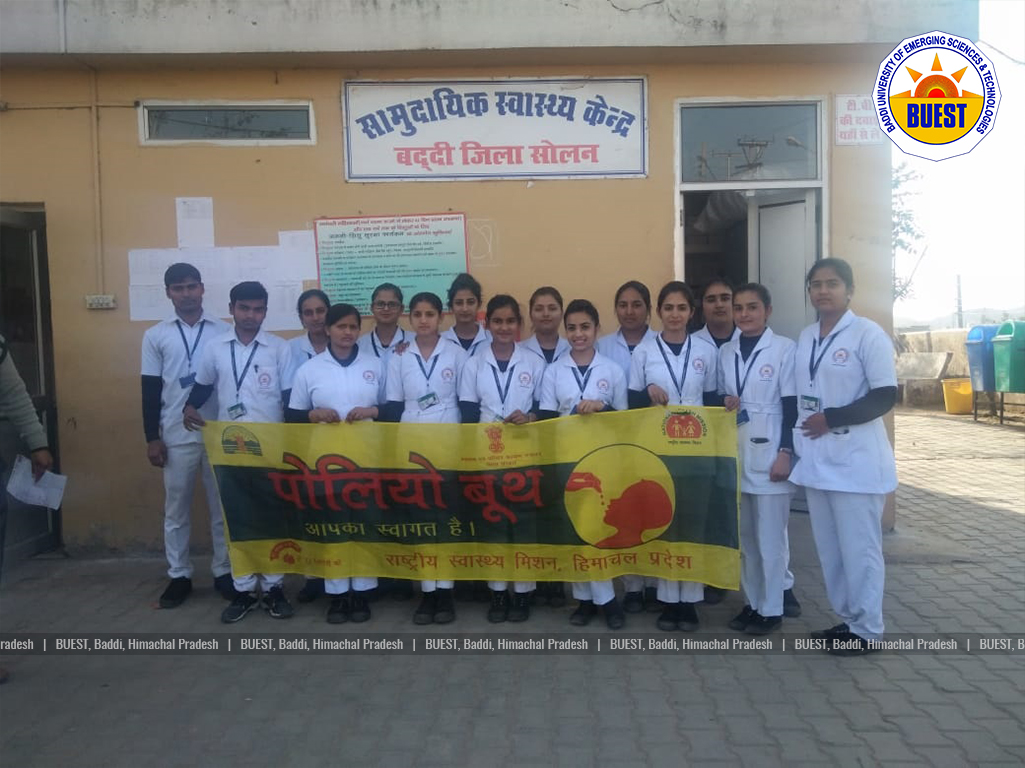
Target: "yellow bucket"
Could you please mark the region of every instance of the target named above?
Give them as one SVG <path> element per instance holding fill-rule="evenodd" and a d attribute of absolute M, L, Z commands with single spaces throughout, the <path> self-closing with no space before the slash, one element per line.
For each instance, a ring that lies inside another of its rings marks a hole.
<path fill-rule="evenodd" d="M 942 384 L 945 409 L 948 414 L 972 414 L 972 395 L 971 380 L 967 378 L 942 379 Z"/>

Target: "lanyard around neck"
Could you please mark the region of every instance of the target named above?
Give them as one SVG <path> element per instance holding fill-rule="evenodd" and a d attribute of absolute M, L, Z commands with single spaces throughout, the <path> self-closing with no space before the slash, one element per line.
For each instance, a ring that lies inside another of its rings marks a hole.
<path fill-rule="evenodd" d="M 737 386 L 737 396 L 741 398 L 750 372 L 754 365 L 755 361 L 762 350 L 761 349 L 755 350 L 747 363 L 744 375 L 742 381 L 740 375 L 740 352 L 739 345 L 734 357 L 735 367 L 735 374 Z"/>
<path fill-rule="evenodd" d="M 689 368 L 689 362 L 691 351 L 691 337 L 688 336 L 686 344 L 686 353 L 680 380 L 681 381 L 677 382 L 673 367 L 666 351 L 663 346 L 661 338 L 656 337 L 656 343 L 661 353 L 671 380 L 677 391 L 679 399 L 682 401 L 683 397 L 683 391 Z"/>
<path fill-rule="evenodd" d="M 237 366 L 235 354 L 235 340 L 230 340 L 232 367 L 233 375 L 236 386 L 236 398 L 239 395 L 241 388 L 259 345 L 258 341 L 254 340 L 252 349 L 247 360 L 240 376 L 237 371 Z"/>
<path fill-rule="evenodd" d="M 181 321 L 176 319 L 176 324 L 180 334 L 186 353 L 189 370 L 191 371 L 193 358 L 202 336 L 205 324 L 202 319 L 199 322 L 199 329 L 191 349 L 190 348 L 183 329 Z"/>

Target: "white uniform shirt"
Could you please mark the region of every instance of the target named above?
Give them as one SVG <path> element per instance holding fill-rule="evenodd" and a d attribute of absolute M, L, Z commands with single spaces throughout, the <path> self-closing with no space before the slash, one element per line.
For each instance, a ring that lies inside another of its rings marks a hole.
<path fill-rule="evenodd" d="M 329 408 L 335 410 L 343 420 L 353 408 L 377 406 L 384 402 L 384 379 L 381 361 L 357 343 L 357 354 L 354 360 L 346 366 L 342 365 L 329 349 L 317 355 L 299 368 L 292 383 L 289 407 L 296 410 L 307 411 L 318 408 Z"/>
<path fill-rule="evenodd" d="M 428 360 L 423 358 L 414 339 L 407 350 L 401 355 L 397 354 L 390 356 L 386 378 L 386 400 L 404 402 L 402 423 L 461 423 L 458 405 L 458 390 L 459 376 L 468 356 L 459 344 L 440 338 Z"/>
<path fill-rule="evenodd" d="M 691 335 L 700 338 L 717 347 L 720 348 L 716 343 L 715 339 L 708 329 L 707 324 L 700 329 L 692 334 Z M 740 328 L 735 327 L 729 341 L 736 341 L 741 334 Z"/>
<path fill-rule="evenodd" d="M 718 351 L 714 345 L 690 334 L 677 356 L 657 333 L 646 339 L 634 349 L 629 380 L 629 389 L 643 392 L 651 383 L 659 386 L 667 393 L 670 405 L 702 406 L 705 391 L 716 392 L 718 385 Z"/>
<path fill-rule="evenodd" d="M 501 372 L 490 344 L 466 362 L 460 377 L 459 400 L 481 404 L 480 422 L 502 421 L 517 410 L 527 413 L 533 408 L 534 401 L 540 399 L 541 383 L 546 366 L 544 359 L 516 345 L 505 372 Z"/>
<path fill-rule="evenodd" d="M 629 378 L 631 368 L 632 352 L 622 334 L 621 328 L 615 333 L 604 336 L 598 340 L 596 347 L 599 353 L 613 360 L 621 367 L 625 378 Z M 649 327 L 635 349 L 643 342 L 657 335 L 657 333 Z"/>
<path fill-rule="evenodd" d="M 533 335 L 521 342 L 519 346 L 526 351 L 536 354 L 546 366 L 549 365 L 541 346 L 537 339 L 536 335 Z M 561 358 L 564 354 L 568 354 L 571 349 L 569 342 L 564 338 L 559 335 L 552 360 L 554 362 Z"/>
<path fill-rule="evenodd" d="M 398 326 L 393 337 L 390 345 L 384 345 L 377 334 L 376 328 L 360 336 L 358 341 L 361 351 L 371 354 L 381 361 L 383 375 L 387 376 L 388 363 L 396 346 L 413 341 L 413 334 Z"/>
<path fill-rule="evenodd" d="M 581 374 L 571 354 L 567 354 L 547 367 L 543 376 L 540 403 L 540 410 L 557 411 L 561 416 L 570 415 L 582 399 L 599 400 L 617 410 L 627 410 L 627 396 L 626 379 L 620 365 L 597 351 L 586 372 Z"/>
<path fill-rule="evenodd" d="M 460 340 L 455 330 L 454 326 L 441 333 L 441 338 L 446 339 L 458 345 L 460 349 L 465 351 L 467 355 L 472 357 L 481 349 L 482 345 L 490 344 L 492 337 L 490 333 L 482 325 L 478 325 L 478 329 L 477 333 L 468 349 L 464 349 Z"/>
<path fill-rule="evenodd" d="M 284 389 L 290 388 L 295 374 L 301 366 L 318 354 L 315 350 L 306 332 L 289 340 L 288 344 L 290 359 L 290 369 Z"/>
<path fill-rule="evenodd" d="M 848 310 L 827 338 L 820 343 L 819 323 L 806 327 L 799 337 L 795 358 L 795 374 L 798 403 L 798 419 L 794 434 L 794 450 L 799 458 L 791 475 L 792 482 L 821 490 L 881 494 L 896 490 L 897 480 L 893 452 L 881 417 L 864 424 L 838 428 L 815 440 L 803 436 L 799 425 L 813 413 L 829 408 L 845 406 L 862 397 L 871 389 L 897 386 L 892 342 L 879 325 Z M 813 378 L 810 368 L 817 363 L 817 368 Z"/>
<path fill-rule="evenodd" d="M 192 379 L 206 346 L 214 339 L 229 330 L 231 326 L 220 319 L 203 314 L 194 326 L 190 326 L 175 316 L 160 322 L 146 330 L 143 337 L 141 359 L 141 376 L 159 376 L 162 380 L 160 424 L 162 441 L 171 446 L 202 442 L 202 434 L 184 429 L 182 414 L 192 383 Z M 204 418 L 213 419 L 217 414 L 217 398 L 212 396 L 200 411 Z"/>
<path fill-rule="evenodd" d="M 772 482 L 769 478 L 769 471 L 778 454 L 781 436 L 783 417 L 781 398 L 796 395 L 794 365 L 796 345 L 792 340 L 775 334 L 767 327 L 746 361 L 742 359 L 739 337 L 725 344 L 719 351 L 719 381 L 724 394 L 741 397 L 741 409 L 746 412 L 748 420 L 738 426 L 738 443 L 741 466 L 741 490 L 745 493 L 768 494 L 788 494 L 794 490 L 790 482 Z"/>
<path fill-rule="evenodd" d="M 282 392 L 291 367 L 291 357 L 287 342 L 277 336 L 261 330 L 249 345 L 243 347 L 233 328 L 212 341 L 205 349 L 196 373 L 196 384 L 214 385 L 218 403 L 217 419 L 226 421 L 275 423 L 283 420 Z M 237 402 L 245 406 L 245 414 L 235 416 L 231 410 Z"/>

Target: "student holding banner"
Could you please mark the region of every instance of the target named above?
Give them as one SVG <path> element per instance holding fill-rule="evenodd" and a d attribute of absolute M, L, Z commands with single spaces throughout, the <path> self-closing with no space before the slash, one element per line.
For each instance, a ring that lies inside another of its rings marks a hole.
<path fill-rule="evenodd" d="M 791 471 L 793 452 L 793 431 L 797 416 L 794 364 L 795 345 L 792 340 L 774 334 L 767 325 L 772 309 L 770 292 L 760 284 L 751 283 L 738 287 L 733 294 L 735 321 L 741 335 L 720 349 L 719 379 L 726 396 L 724 402 L 726 409 L 737 413 L 739 455 L 741 470 L 740 530 L 742 563 L 741 584 L 746 600 L 743 610 L 728 623 L 731 629 L 757 635 L 767 634 L 781 627 L 784 610 L 783 593 L 789 558 L 787 527 L 793 486 L 787 480 Z"/>
<path fill-rule="evenodd" d="M 432 293 L 419 293 L 410 301 L 410 322 L 416 337 L 405 353 L 391 355 L 386 378 L 386 402 L 383 420 L 407 423 L 459 423 L 458 389 L 459 377 L 467 357 L 461 345 L 441 338 L 439 329 L 442 307 L 441 299 Z M 450 580 L 425 580 L 421 582 L 423 597 L 412 618 L 415 624 L 449 623 L 455 620 L 453 592 L 454 582 Z"/>
<path fill-rule="evenodd" d="M 499 294 L 493 297 L 487 305 L 486 326 L 492 337 L 492 343 L 467 361 L 460 378 L 459 401 L 463 423 L 499 422 L 509 424 L 526 424 L 537 420 L 541 381 L 545 368 L 544 360 L 515 342 L 522 325 L 522 318 L 518 302 L 512 296 Z M 491 605 L 487 613 L 487 620 L 492 623 L 527 621 L 530 613 L 529 595 L 536 587 L 535 582 L 516 581 L 513 586 L 513 596 L 510 604 L 507 581 L 488 581 L 491 594 Z"/>
<path fill-rule="evenodd" d="M 336 304 L 331 307 L 326 316 L 326 325 L 329 342 L 327 349 L 301 366 L 294 378 L 286 421 L 293 423 L 349 424 L 359 421 L 379 418 L 379 405 L 384 400 L 384 379 L 380 360 L 357 344 L 361 322 L 359 311 L 351 304 Z M 361 623 L 370 619 L 371 614 L 367 594 L 377 587 L 377 577 L 353 577 L 324 580 L 324 587 L 331 600 L 326 617 L 327 623 L 340 624 L 349 621 Z"/>
<path fill-rule="evenodd" d="M 625 410 L 627 406 L 626 380 L 621 368 L 616 362 L 597 351 L 595 347 L 599 325 L 599 313 L 590 301 L 575 298 L 567 307 L 564 317 L 567 338 L 571 346 L 571 352 L 550 365 L 544 373 L 541 392 L 540 411 L 542 419 L 577 414 L 585 415 L 610 410 Z M 625 614 L 616 599 L 612 579 L 592 582 L 573 582 L 572 589 L 574 598 L 578 600 L 578 606 L 570 618 L 570 623 L 577 626 L 587 626 L 597 613 L 597 606 L 602 607 L 609 629 L 621 629 L 625 624 Z"/>
<path fill-rule="evenodd" d="M 631 407 L 678 405 L 721 405 L 721 399 L 717 392 L 718 352 L 714 345 L 687 333 L 687 326 L 694 309 L 694 297 L 689 287 L 681 281 L 671 281 L 662 288 L 658 297 L 657 310 L 663 325 L 662 332 L 646 339 L 638 345 L 633 354 L 629 384 Z M 658 598 L 664 607 L 656 622 L 657 627 L 665 631 L 696 631 L 700 625 L 696 605 L 703 600 L 704 586 L 698 582 L 658 579 Z M 689 499 L 697 511 L 708 500 Z"/>
<path fill-rule="evenodd" d="M 472 357 L 483 346 L 491 340 L 488 332 L 477 320 L 477 314 L 482 306 L 482 288 L 479 282 L 468 273 L 460 273 L 453 281 L 448 291 L 448 307 L 453 313 L 455 321 L 454 325 L 441 334 L 442 338 L 457 344 Z"/>
<path fill-rule="evenodd" d="M 560 334 L 563 318 L 563 296 L 554 286 L 541 286 L 530 295 L 529 312 L 534 334 L 520 344 L 521 348 L 537 355 L 543 360 L 545 368 L 569 352 L 571 346 Z M 565 594 L 563 582 L 553 581 L 549 582 L 539 582 L 534 594 L 538 604 L 548 603 L 551 607 L 559 608 L 565 605 Z"/>
<path fill-rule="evenodd" d="M 288 341 L 291 358 L 291 373 L 289 379 L 293 379 L 295 374 L 302 365 L 325 350 L 328 344 L 328 337 L 325 323 L 330 301 L 326 293 L 318 289 L 310 289 L 301 293 L 297 301 L 297 310 L 304 333 Z M 307 576 L 305 584 L 297 594 L 297 600 L 301 603 L 311 602 L 324 593 L 324 579 Z"/>
<path fill-rule="evenodd" d="M 282 422 L 291 361 L 287 343 L 279 337 L 261 330 L 267 311 L 268 293 L 260 282 L 247 281 L 235 285 L 230 292 L 229 312 L 235 323 L 234 328 L 211 341 L 204 351 L 196 370 L 195 383 L 188 397 L 183 414 L 184 427 L 189 430 L 201 429 L 206 423 L 199 410 L 216 390 L 219 420 L 242 422 Z M 273 618 L 290 618 L 294 612 L 283 591 L 283 574 L 240 573 L 232 562 L 232 574 L 236 595 L 232 602 L 221 614 L 223 623 L 234 623 L 244 618 L 260 601 L 256 594 L 257 586 L 263 590 L 263 606 Z"/>
<path fill-rule="evenodd" d="M 651 303 L 650 291 L 642 282 L 631 280 L 620 286 L 615 295 L 614 306 L 619 324 L 618 332 L 601 337 L 598 342 L 598 350 L 604 355 L 616 361 L 621 367 L 628 382 L 633 352 L 640 343 L 656 334 L 649 326 Z M 657 610 L 658 605 L 656 591 L 657 579 L 635 575 L 623 576 L 624 588 L 624 610 L 629 613 L 644 612 L 646 603 L 649 610 Z"/>

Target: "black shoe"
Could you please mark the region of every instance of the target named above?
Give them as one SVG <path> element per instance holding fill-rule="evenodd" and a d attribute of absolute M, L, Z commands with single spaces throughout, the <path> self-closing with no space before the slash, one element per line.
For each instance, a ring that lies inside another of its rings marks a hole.
<path fill-rule="evenodd" d="M 367 621 L 371 618 L 371 610 L 369 604 L 369 594 L 370 590 L 355 592 L 350 593 L 350 620 L 355 623 L 363 623 Z"/>
<path fill-rule="evenodd" d="M 780 628 L 782 624 L 783 616 L 762 616 L 756 613 L 756 618 L 753 618 L 747 625 L 744 630 L 747 634 L 754 635 L 766 635 Z"/>
<path fill-rule="evenodd" d="M 580 600 L 577 608 L 571 615 L 569 620 L 571 625 L 578 626 L 584 626 L 588 625 L 597 613 L 597 609 L 592 600 Z"/>
<path fill-rule="evenodd" d="M 454 595 L 456 599 L 462 602 L 474 601 L 474 582 L 470 581 L 456 581 L 454 588 Z"/>
<path fill-rule="evenodd" d="M 438 589 L 436 591 L 438 596 L 434 616 L 434 622 L 438 624 L 445 624 L 453 622 L 456 617 L 454 603 L 453 589 Z"/>
<path fill-rule="evenodd" d="M 680 603 L 679 608 L 680 612 L 679 616 L 678 625 L 679 630 L 684 631 L 696 631 L 700 625 L 698 614 L 694 603 Z"/>
<path fill-rule="evenodd" d="M 880 651 L 880 648 L 876 645 L 870 644 L 866 639 L 854 633 L 848 631 L 840 635 L 834 636 L 826 650 L 830 654 L 843 657 L 864 655 Z"/>
<path fill-rule="evenodd" d="M 524 622 L 530 617 L 530 606 L 529 593 L 514 593 L 508 614 L 508 621 L 513 622 Z"/>
<path fill-rule="evenodd" d="M 437 604 L 437 591 L 423 593 L 422 599 L 413 616 L 413 623 L 419 625 L 425 625 L 433 623 Z"/>
<path fill-rule="evenodd" d="M 623 608 L 626 613 L 639 613 L 644 611 L 644 604 L 643 593 L 638 590 L 633 592 L 626 592 L 624 595 Z"/>
<path fill-rule="evenodd" d="M 566 605 L 566 600 L 564 590 L 564 586 L 563 582 L 549 582 L 548 602 L 549 606 L 555 608 L 560 608 Z"/>
<path fill-rule="evenodd" d="M 326 616 L 327 623 L 334 624 L 342 624 L 349 621 L 351 609 L 348 594 L 339 594 L 331 596 L 331 601 Z"/>
<path fill-rule="evenodd" d="M 314 601 L 320 596 L 325 594 L 324 578 L 308 577 L 304 585 L 297 594 L 297 600 L 301 603 L 309 603 Z"/>
<path fill-rule="evenodd" d="M 235 597 L 229 606 L 224 609 L 221 615 L 221 619 L 223 623 L 236 623 L 245 617 L 252 609 L 258 605 L 259 601 L 254 593 L 244 592 L 237 592 Z"/>
<path fill-rule="evenodd" d="M 704 586 L 704 598 L 703 602 L 707 605 L 716 605 L 722 602 L 726 597 L 728 590 L 708 585 Z"/>
<path fill-rule="evenodd" d="M 657 597 L 657 587 L 644 587 L 644 603 L 646 611 L 650 613 L 660 612 L 664 607 Z"/>
<path fill-rule="evenodd" d="M 837 637 L 845 635 L 849 633 L 849 627 L 845 622 L 823 630 L 815 630 L 810 633 L 810 638 L 818 640 L 832 640 Z"/>
<path fill-rule="evenodd" d="M 509 614 L 509 598 L 508 593 L 504 590 L 493 590 L 491 594 L 491 604 L 486 615 L 487 621 L 491 623 L 501 623 L 507 621 Z"/>
<path fill-rule="evenodd" d="M 168 585 L 160 597 L 159 602 L 160 607 L 164 609 L 171 609 L 177 607 L 182 604 L 192 591 L 192 583 L 190 578 L 186 577 L 178 577 L 170 580 Z"/>
<path fill-rule="evenodd" d="M 623 628 L 626 622 L 625 615 L 623 609 L 614 597 L 612 600 L 602 606 L 603 611 L 608 629 L 615 630 Z"/>
<path fill-rule="evenodd" d="M 234 599 L 236 595 L 233 579 L 230 573 L 226 573 L 214 578 L 214 589 L 226 600 L 230 601 Z"/>
<path fill-rule="evenodd" d="M 731 620 L 729 621 L 727 626 L 732 630 L 739 631 L 745 631 L 747 627 L 758 615 L 750 605 L 745 605 L 741 612 Z"/>
<path fill-rule="evenodd" d="M 793 589 L 788 589 L 783 591 L 783 615 L 789 618 L 796 618 L 801 616 L 802 610 L 801 605 L 794 594 Z"/>
<path fill-rule="evenodd" d="M 680 604 L 666 604 L 656 622 L 657 628 L 663 631 L 676 631 L 679 627 L 680 613 Z"/>
<path fill-rule="evenodd" d="M 294 610 L 284 594 L 282 587 L 278 586 L 272 588 L 263 596 L 263 607 L 272 618 L 283 619 L 291 618 L 294 614 Z"/>
<path fill-rule="evenodd" d="M 532 604 L 537 606 L 546 605 L 548 602 L 548 598 L 550 590 L 550 584 L 547 582 L 538 582 L 536 587 L 531 597 Z"/>

